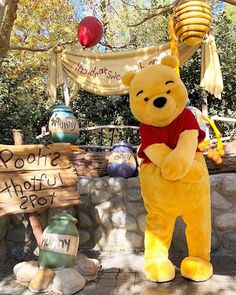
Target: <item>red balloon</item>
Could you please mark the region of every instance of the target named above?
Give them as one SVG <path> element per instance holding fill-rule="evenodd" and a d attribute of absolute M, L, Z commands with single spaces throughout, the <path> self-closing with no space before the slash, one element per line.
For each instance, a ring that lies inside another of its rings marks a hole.
<path fill-rule="evenodd" d="M 102 24 L 96 17 L 92 16 L 88 16 L 84 18 L 83 18 L 78 27 L 78 40 L 82 46 L 87 48 L 95 46 L 101 39 L 103 34 L 103 28 Z"/>

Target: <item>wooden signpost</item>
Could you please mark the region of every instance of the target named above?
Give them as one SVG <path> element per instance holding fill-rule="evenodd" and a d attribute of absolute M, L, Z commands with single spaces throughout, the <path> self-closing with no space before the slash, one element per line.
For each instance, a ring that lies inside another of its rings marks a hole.
<path fill-rule="evenodd" d="M 62 207 L 79 204 L 79 194 L 76 189 L 77 177 L 73 167 L 71 167 L 70 159 L 72 152 L 70 144 L 64 143 L 59 143 L 46 146 L 44 145 L 0 145 L 0 216 L 19 213 L 29 213 L 34 212 L 44 207 Z"/>

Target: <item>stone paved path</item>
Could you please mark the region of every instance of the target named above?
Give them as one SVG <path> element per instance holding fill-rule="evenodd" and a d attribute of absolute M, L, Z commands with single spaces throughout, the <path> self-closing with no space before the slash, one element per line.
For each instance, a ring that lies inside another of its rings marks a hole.
<path fill-rule="evenodd" d="M 98 280 L 90 283 L 82 290 L 75 294 L 80 295 L 165 295 L 211 295 L 215 294 L 220 295 L 236 295 L 236 257 L 228 256 L 212 256 L 212 262 L 214 266 L 214 274 L 212 278 L 205 282 L 197 283 L 184 279 L 180 276 L 178 268 L 183 257 L 173 255 L 172 260 L 176 266 L 176 278 L 174 281 L 167 283 L 154 283 L 147 281 L 141 271 L 142 269 L 143 259 L 142 255 L 118 253 L 114 254 L 102 253 L 99 257 L 102 267 Z M 31 295 L 32 293 L 21 286 L 15 281 L 12 275 L 12 267 L 16 262 L 12 261 L 8 261 L 8 263 L 0 268 L 0 295 Z"/>

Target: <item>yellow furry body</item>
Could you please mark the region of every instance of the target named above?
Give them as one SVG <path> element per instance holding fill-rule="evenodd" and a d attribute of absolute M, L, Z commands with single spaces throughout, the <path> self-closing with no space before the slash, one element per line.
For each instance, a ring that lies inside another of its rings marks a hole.
<path fill-rule="evenodd" d="M 149 280 L 157 282 L 166 282 L 175 278 L 175 268 L 168 257 L 168 253 L 174 229 L 176 218 L 180 215 L 186 224 L 186 234 L 189 256 L 183 260 L 180 267 L 181 275 L 186 278 L 196 281 L 203 281 L 209 279 L 214 271 L 210 262 L 211 226 L 210 195 L 210 183 L 208 173 L 203 154 L 196 152 L 200 130 L 198 125 L 192 125 L 187 129 L 188 124 L 178 134 L 176 146 L 172 149 L 158 139 L 158 133 L 145 133 L 145 143 L 140 148 L 140 153 L 144 159 L 140 169 L 140 177 L 141 189 L 145 207 L 147 211 L 145 238 L 145 256 L 144 273 Z M 145 132 L 170 125 L 184 110 L 187 100 L 187 91 L 183 83 L 174 70 L 177 65 L 177 61 L 173 56 L 163 58 L 160 65 L 150 66 L 139 72 L 128 72 L 123 78 L 123 83 L 130 86 L 130 107 L 133 114 L 139 121 L 151 127 Z M 189 122 L 187 118 L 185 122 Z"/>

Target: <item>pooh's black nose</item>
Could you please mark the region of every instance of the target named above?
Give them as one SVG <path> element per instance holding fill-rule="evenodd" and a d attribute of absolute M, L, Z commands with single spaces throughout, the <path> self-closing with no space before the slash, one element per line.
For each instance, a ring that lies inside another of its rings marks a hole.
<path fill-rule="evenodd" d="M 165 97 L 160 97 L 156 98 L 153 102 L 154 106 L 158 108 L 161 108 L 166 104 L 167 100 Z"/>

